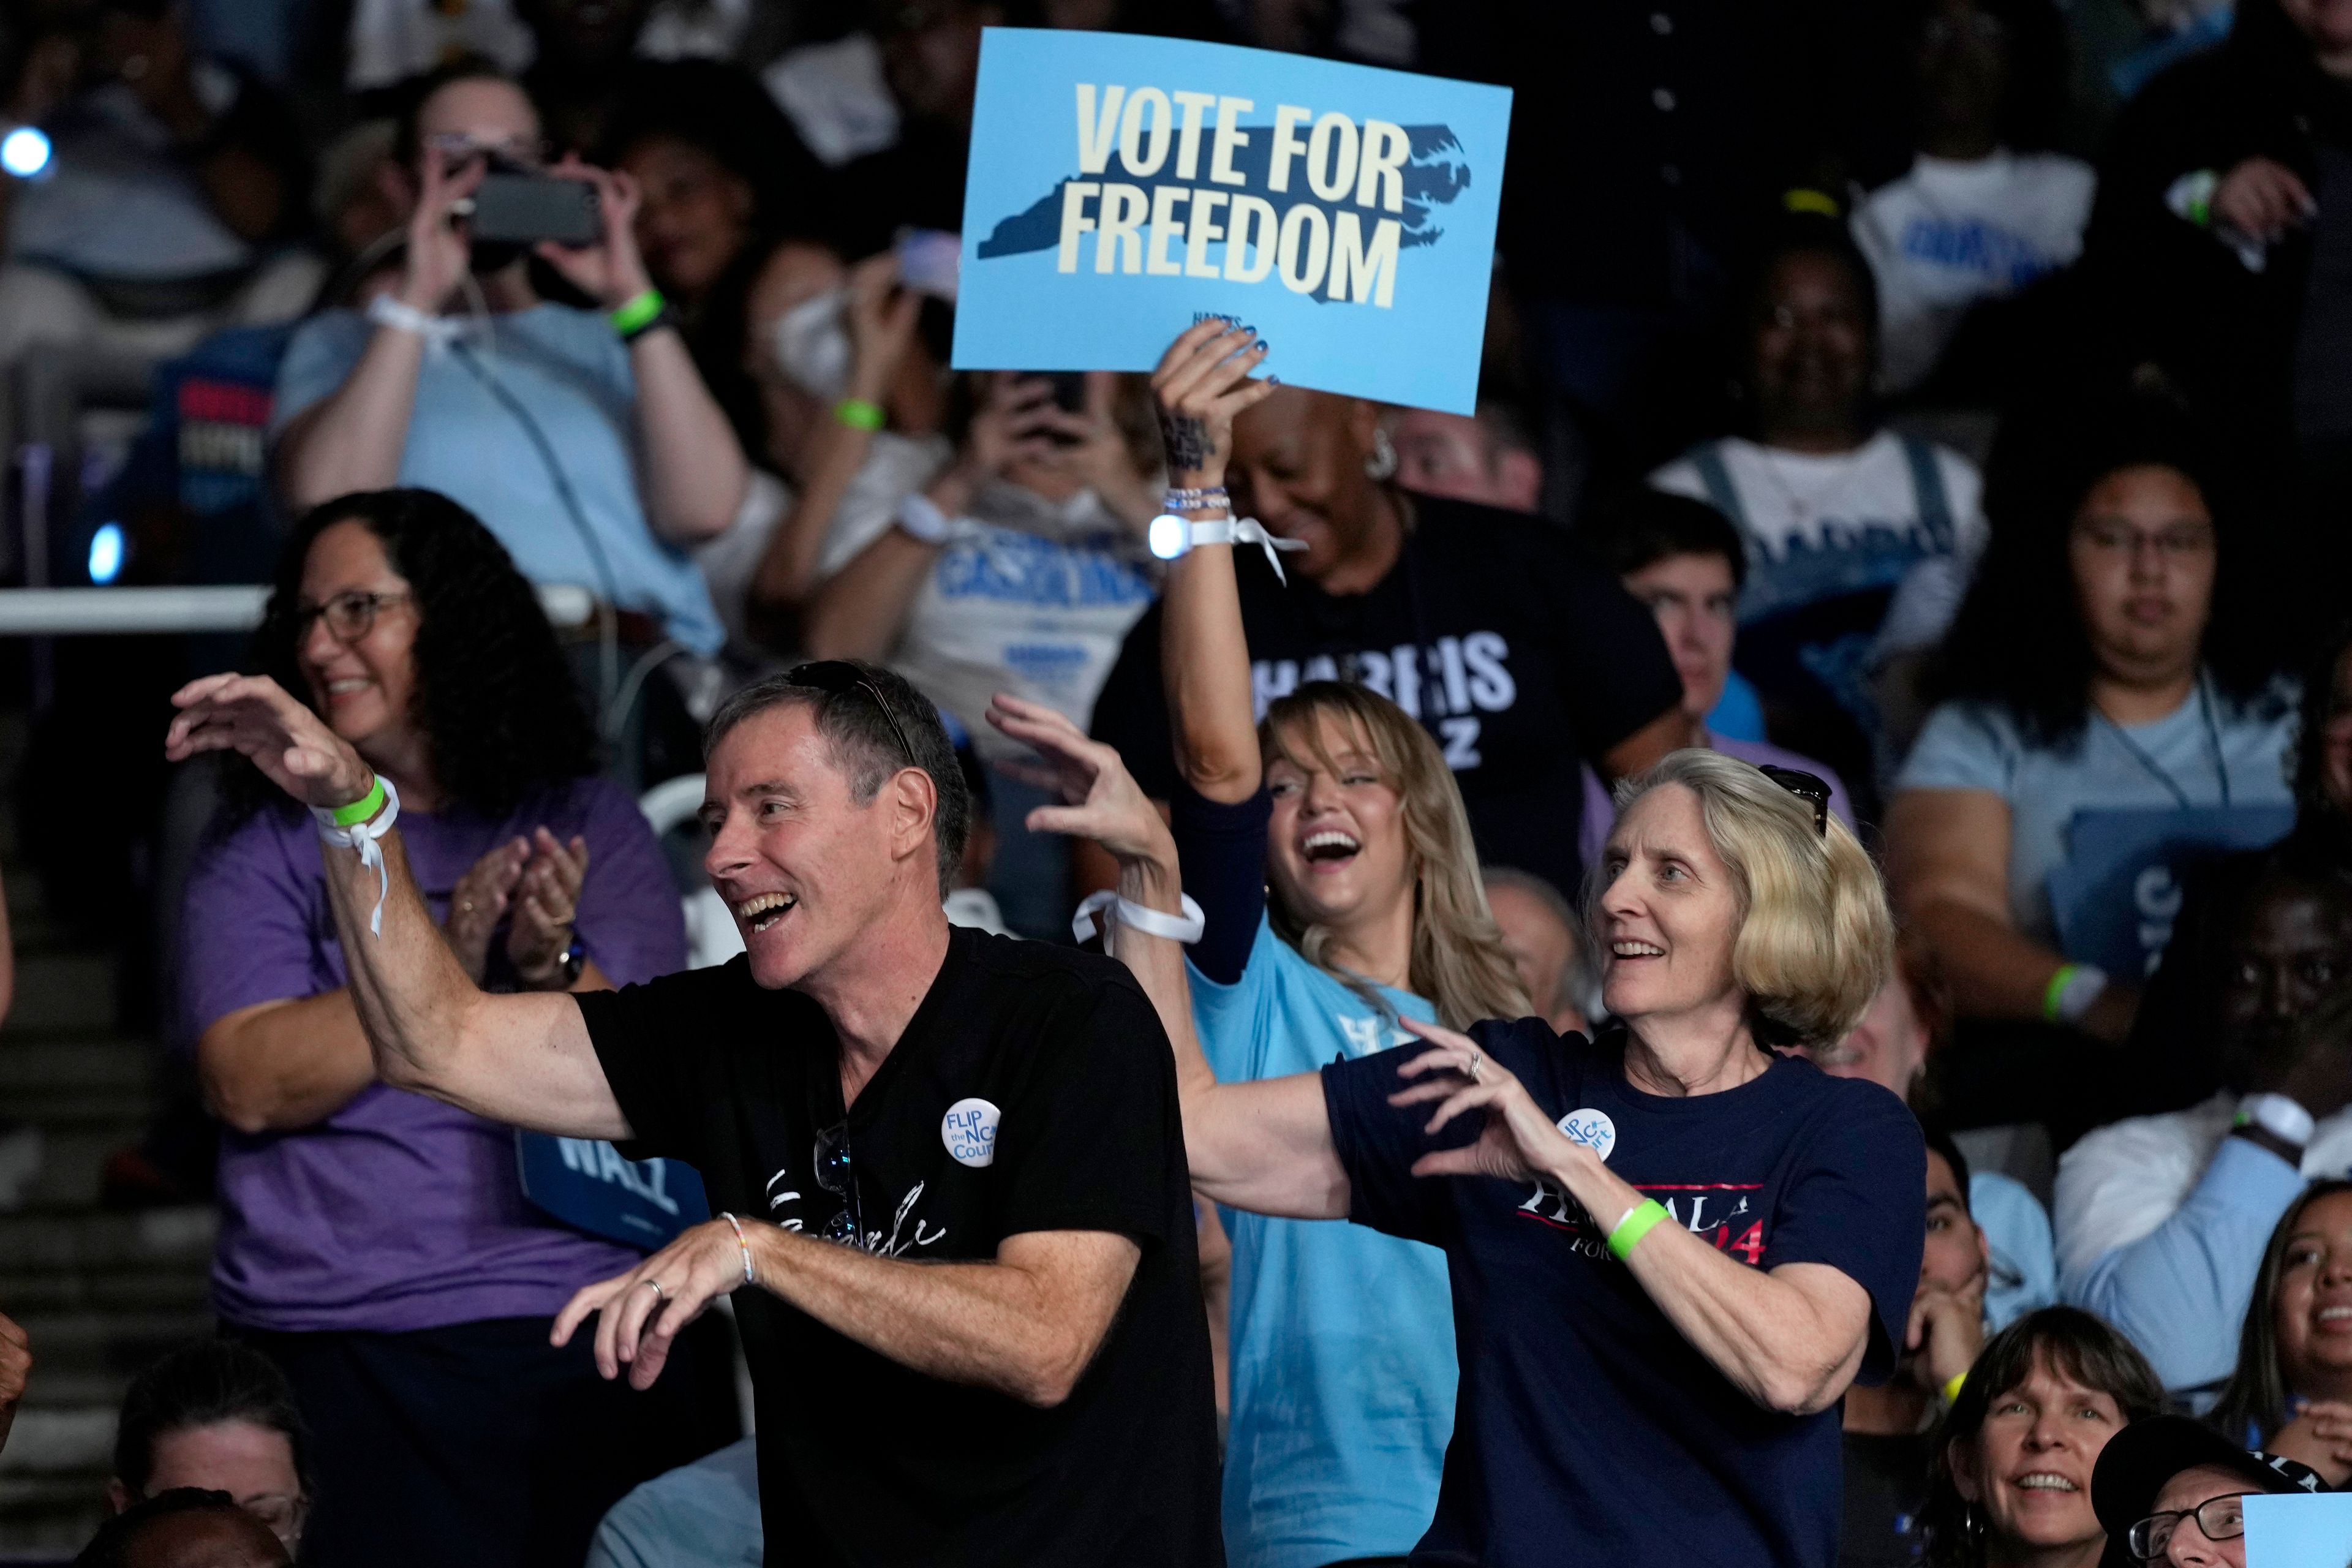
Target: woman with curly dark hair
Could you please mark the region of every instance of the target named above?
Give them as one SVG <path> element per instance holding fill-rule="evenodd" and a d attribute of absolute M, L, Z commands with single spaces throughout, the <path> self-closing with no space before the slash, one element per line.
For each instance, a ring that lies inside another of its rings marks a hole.
<path fill-rule="evenodd" d="M 2112 1043 L 2129 1031 L 2148 956 L 2135 949 L 2123 967 L 2100 942 L 2097 914 L 2066 876 L 2084 845 L 2086 822 L 2119 836 L 2159 816 L 2168 855 L 2179 844 L 2215 843 L 2216 822 L 2284 821 L 2294 703 L 2260 607 L 2248 600 L 2247 541 L 2219 464 L 2183 414 L 2152 398 L 2137 398 L 2039 435 L 2050 448 L 2022 479 L 1995 493 L 1995 540 L 1924 686 L 1934 708 L 1897 781 L 1886 824 L 1888 878 L 1904 914 L 1943 961 L 1963 1020 L 2048 1021 Z"/>
<path fill-rule="evenodd" d="M 635 1266 L 636 1256 L 537 1215 L 520 1193 L 513 1131 L 376 1081 L 328 905 L 317 828 L 243 763 L 230 763 L 226 807 L 197 858 L 182 924 L 181 1004 L 206 1101 L 223 1122 L 214 1302 L 224 1327 L 282 1366 L 315 1437 L 319 1506 L 307 1540 L 319 1560 L 348 1564 L 579 1563 L 598 1517 L 630 1487 L 732 1435 L 698 1441 L 693 1381 L 633 1396 L 599 1379 L 584 1345 L 549 1347 L 551 1318 L 579 1285 Z M 312 511 L 289 538 L 255 653 L 255 668 L 300 696 L 398 792 L 407 858 L 464 966 L 492 989 L 591 989 L 651 978 L 684 964 L 681 908 L 656 842 L 628 795 L 593 774 L 593 735 L 534 593 L 483 524 L 448 498 L 420 489 L 344 496 Z"/>

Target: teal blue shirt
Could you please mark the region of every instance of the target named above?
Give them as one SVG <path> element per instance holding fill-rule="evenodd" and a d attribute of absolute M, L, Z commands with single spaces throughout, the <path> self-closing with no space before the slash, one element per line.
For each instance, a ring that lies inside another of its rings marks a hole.
<path fill-rule="evenodd" d="M 1444 1451 L 1453 1430 L 1457 1370 L 1446 1261 L 1440 1250 L 1345 1222 L 1276 1219 L 1226 1210 L 1234 1254 L 1229 1345 L 1231 1414 L 1223 1493 L 1223 1524 L 1230 1568 L 1314 1568 L 1348 1558 L 1407 1554 L 1433 1518 Z M 1356 1058 L 1411 1039 L 1394 1023 L 1276 936 L 1263 915 L 1239 982 L 1224 986 L 1192 973 L 1196 1027 L 1219 1079 L 1236 1082 L 1318 1070 L 1336 1058 Z M 1433 1005 L 1412 994 L 1381 987 L 1377 993 L 1393 1014 L 1434 1021 Z"/>

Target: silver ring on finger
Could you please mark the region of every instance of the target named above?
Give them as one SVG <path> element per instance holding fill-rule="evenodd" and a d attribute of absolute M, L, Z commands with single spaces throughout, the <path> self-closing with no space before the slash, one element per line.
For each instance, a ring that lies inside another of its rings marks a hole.
<path fill-rule="evenodd" d="M 1466 1069 L 1468 1075 L 1475 1083 L 1483 1083 L 1483 1053 L 1477 1050 L 1473 1050 L 1470 1055 Z"/>
<path fill-rule="evenodd" d="M 666 1300 L 666 1294 L 660 1283 L 650 1277 L 643 1279 L 640 1283 L 652 1289 L 656 1295 L 657 1302 Z"/>

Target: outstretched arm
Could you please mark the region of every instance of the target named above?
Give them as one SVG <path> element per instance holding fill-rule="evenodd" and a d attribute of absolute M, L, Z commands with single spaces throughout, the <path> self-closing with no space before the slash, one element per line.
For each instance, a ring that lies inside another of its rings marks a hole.
<path fill-rule="evenodd" d="M 1007 1236 L 989 1263 L 932 1263 L 887 1258 L 756 1221 L 740 1221 L 741 1234 L 723 1217 L 689 1229 L 632 1271 L 581 1289 L 555 1320 L 551 1341 L 562 1345 L 592 1312 L 599 1314 L 594 1348 L 599 1369 L 609 1379 L 627 1365 L 632 1386 L 644 1389 L 656 1380 L 678 1333 L 719 1297 L 752 1284 L 901 1365 L 943 1380 L 989 1388 L 1044 1409 L 1067 1399 L 1108 1334 L 1140 1258 L 1139 1246 L 1123 1234 L 1094 1231 L 1039 1231 Z"/>
<path fill-rule="evenodd" d="M 345 951 L 352 998 L 372 1049 L 376 1074 L 388 1084 L 428 1094 L 488 1119 L 553 1133 L 600 1139 L 626 1138 L 630 1131 L 596 1058 L 576 1004 L 562 994 L 490 995 L 477 988 L 449 948 L 417 892 L 396 828 L 382 839 L 383 882 L 354 849 L 321 845 L 327 885 Z M 166 756 L 176 763 L 207 752 L 237 751 L 305 806 L 334 808 L 358 803 L 374 782 L 366 763 L 310 710 L 267 677 L 205 677 L 173 694 L 177 715 L 167 735 Z M 370 929 L 381 896 L 382 934 Z"/>
<path fill-rule="evenodd" d="M 1162 667 L 1176 765 L 1194 790 L 1212 801 L 1229 804 L 1248 799 L 1258 788 L 1261 773 L 1248 654 L 1233 560 L 1233 545 L 1199 545 L 1171 563 L 1162 593 Z M 1274 384 L 1246 379 L 1265 353 L 1251 334 L 1212 321 L 1196 325 L 1174 341 L 1154 374 L 1152 383 L 1172 489 L 1211 489 L 1225 485 L 1234 417 L 1272 394 Z M 1223 516 L 1223 507 L 1197 507 L 1179 515 L 1199 518 Z"/>
<path fill-rule="evenodd" d="M 1218 1084 L 1202 1051 L 1193 1024 L 1182 946 L 1171 939 L 1150 935 L 1114 921 L 1108 927 L 1107 946 L 1133 973 L 1153 1004 L 1173 1047 L 1189 1165 L 1195 1190 L 1217 1202 L 1255 1212 L 1305 1218 L 1341 1218 L 1349 1213 L 1350 1184 L 1333 1142 L 1319 1075 L 1309 1073 L 1238 1084 Z M 1045 758 L 1045 777 L 1068 805 L 1039 807 L 1026 820 L 1030 831 L 1068 834 L 1100 843 L 1118 861 L 1121 897 L 1171 915 L 1181 910 L 1181 876 L 1169 831 L 1112 748 L 1089 740 L 1066 717 L 1050 709 L 1000 694 L 989 712 L 991 723 Z"/>

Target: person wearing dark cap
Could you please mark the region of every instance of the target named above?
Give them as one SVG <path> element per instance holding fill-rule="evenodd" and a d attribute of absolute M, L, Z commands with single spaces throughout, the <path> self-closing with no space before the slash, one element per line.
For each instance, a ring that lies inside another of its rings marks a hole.
<path fill-rule="evenodd" d="M 2112 1542 L 2122 1544 L 2129 1561 L 2170 1564 L 2177 1568 L 2245 1568 L 2243 1497 L 2250 1495 L 2319 1492 L 2325 1489 L 2316 1471 L 2284 1457 L 2243 1449 L 2196 1419 L 2179 1415 L 2159 1415 L 2135 1424 L 2116 1436 L 2100 1454 L 2092 1479 L 2093 1508 Z"/>

